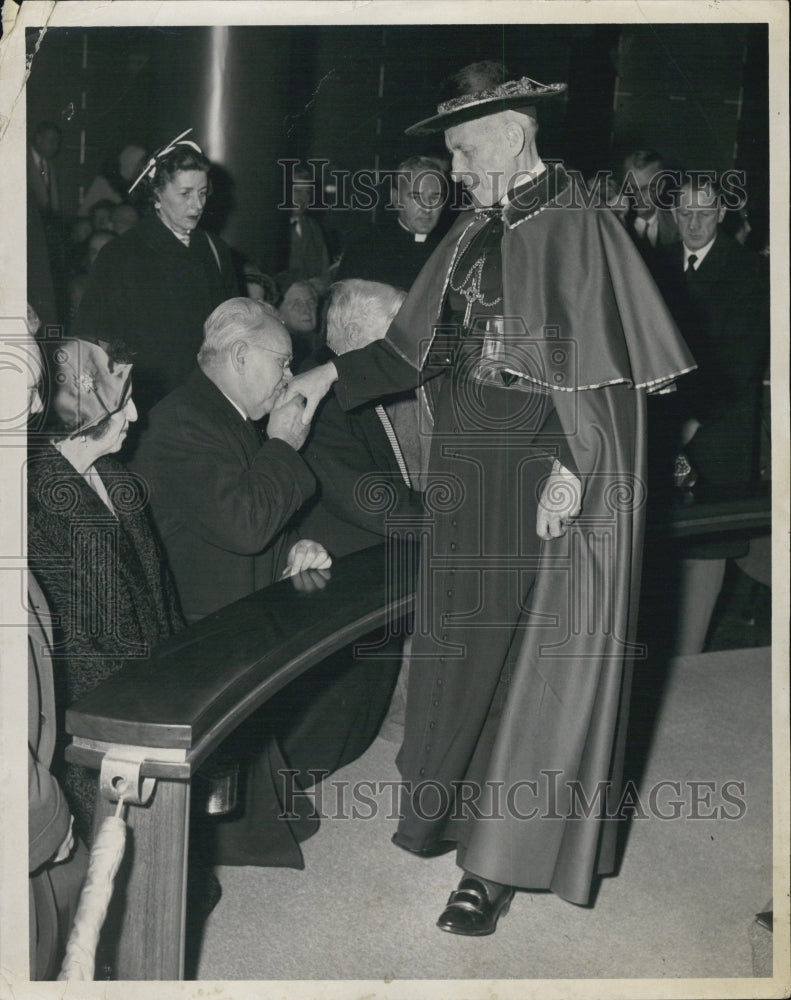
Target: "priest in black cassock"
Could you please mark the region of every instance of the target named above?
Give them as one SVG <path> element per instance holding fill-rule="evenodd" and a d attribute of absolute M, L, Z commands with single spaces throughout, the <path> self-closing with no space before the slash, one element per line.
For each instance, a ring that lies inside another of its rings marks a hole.
<path fill-rule="evenodd" d="M 344 409 L 417 384 L 432 442 L 425 499 L 428 510 L 427 540 L 423 543 L 403 745 L 397 758 L 404 786 L 396 844 L 424 857 L 455 848 L 463 876 L 437 923 L 442 930 L 465 935 L 491 934 L 517 890 L 549 889 L 575 904 L 588 904 L 596 876 L 612 872 L 632 659 L 639 653 L 634 634 L 643 541 L 646 396 L 695 366 L 639 254 L 610 209 L 584 208 L 562 164 L 542 162 L 536 149 L 537 109 L 567 87 L 506 78 L 500 62 L 467 66 L 454 79 L 457 92 L 409 133 L 444 131 L 454 178 L 463 182 L 475 207 L 461 214 L 418 277 L 385 338 L 295 378 L 287 392 L 307 398 L 305 420 L 331 385 Z"/>
<path fill-rule="evenodd" d="M 440 223 L 448 192 L 447 179 L 434 160 L 414 155 L 398 165 L 388 205 L 374 227 L 368 227 L 352 241 L 342 256 L 335 280 L 354 278 L 380 282 L 407 291 L 440 242 L 442 227 Z"/>

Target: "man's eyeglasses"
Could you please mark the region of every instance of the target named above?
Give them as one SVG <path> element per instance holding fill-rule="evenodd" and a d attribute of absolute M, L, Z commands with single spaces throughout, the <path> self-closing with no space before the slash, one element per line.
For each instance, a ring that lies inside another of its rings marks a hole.
<path fill-rule="evenodd" d="M 290 369 L 291 364 L 293 360 L 293 355 L 284 355 L 272 349 L 267 348 L 261 345 L 256 345 L 259 349 L 275 355 L 281 362 L 282 371 L 285 372 Z"/>

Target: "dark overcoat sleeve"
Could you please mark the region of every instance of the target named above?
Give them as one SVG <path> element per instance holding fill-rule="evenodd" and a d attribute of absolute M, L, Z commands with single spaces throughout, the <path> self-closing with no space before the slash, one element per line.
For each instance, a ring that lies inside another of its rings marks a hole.
<path fill-rule="evenodd" d="M 315 489 L 314 477 L 298 453 L 286 443 L 277 439 L 265 440 L 248 465 L 236 439 L 220 421 L 207 420 L 194 406 L 178 403 L 166 418 L 153 414 L 147 441 L 141 445 L 140 461 L 135 466 L 154 486 L 153 504 L 158 523 L 166 542 L 170 517 L 159 515 L 163 506 L 177 513 L 178 519 L 204 541 L 221 549 L 243 555 L 254 555 L 266 548 Z"/>
<path fill-rule="evenodd" d="M 29 871 L 33 872 L 53 856 L 66 837 L 69 828 L 70 814 L 60 786 L 49 770 L 55 745 L 54 695 L 50 657 L 52 645 L 51 633 L 42 618 L 47 612 L 39 589 L 31 575 L 31 584 L 28 638 L 28 796 L 29 818 Z"/>
<path fill-rule="evenodd" d="M 421 516 L 422 507 L 421 495 L 406 485 L 398 469 L 381 425 L 375 434 L 379 420 L 374 408 L 344 413 L 335 398 L 329 397 L 320 409 L 304 451 L 304 457 L 319 482 L 318 505 L 325 507 L 335 520 L 335 529 L 342 533 L 345 525 L 363 529 L 384 539 L 387 535 L 386 522 L 392 514 Z M 320 524 L 320 518 L 309 516 L 300 529 L 302 534 L 309 535 L 312 524 Z M 342 541 L 336 537 L 317 538 L 332 551 Z M 377 436 L 383 437 L 382 447 L 378 447 Z"/>

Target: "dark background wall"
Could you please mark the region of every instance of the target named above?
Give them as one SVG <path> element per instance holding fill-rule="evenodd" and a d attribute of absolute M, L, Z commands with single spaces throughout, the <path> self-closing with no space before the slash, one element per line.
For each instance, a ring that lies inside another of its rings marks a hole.
<path fill-rule="evenodd" d="M 322 157 L 339 169 L 391 168 L 407 154 L 442 149 L 441 141 L 405 138 L 403 128 L 433 112 L 442 79 L 463 65 L 481 58 L 501 58 L 514 75 L 528 74 L 541 81 L 568 80 L 568 94 L 541 117 L 541 155 L 560 158 L 588 174 L 614 165 L 629 148 L 652 147 L 663 152 L 669 165 L 720 171 L 733 166 L 747 169 L 752 223 L 765 237 L 768 176 L 767 34 L 764 25 L 525 25 L 337 27 L 268 27 L 48 30 L 35 57 L 27 89 L 28 124 L 52 118 L 62 126 L 64 143 L 58 159 L 66 211 L 73 212 L 108 152 L 132 142 L 151 150 L 189 126 L 217 165 L 215 196 L 207 218 L 239 250 L 273 271 L 282 265 L 286 215 L 277 208 L 283 183 L 278 158 Z M 324 217 L 338 239 L 361 220 L 337 209 Z"/>

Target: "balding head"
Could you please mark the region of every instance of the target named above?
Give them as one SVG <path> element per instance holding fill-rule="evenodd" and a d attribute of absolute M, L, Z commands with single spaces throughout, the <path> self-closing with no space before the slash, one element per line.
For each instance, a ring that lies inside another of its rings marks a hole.
<path fill-rule="evenodd" d="M 265 303 L 248 298 L 237 297 L 224 302 L 213 311 L 204 324 L 204 338 L 198 357 L 198 363 L 208 378 L 236 403 L 249 419 L 258 420 L 271 410 L 278 396 L 290 379 L 291 343 L 289 334 L 272 307 Z"/>

